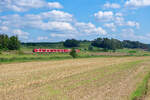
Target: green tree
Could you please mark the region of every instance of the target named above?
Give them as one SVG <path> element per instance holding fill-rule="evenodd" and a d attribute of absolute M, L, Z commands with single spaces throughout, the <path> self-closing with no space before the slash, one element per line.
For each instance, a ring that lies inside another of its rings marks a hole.
<path fill-rule="evenodd" d="M 19 50 L 20 48 L 20 41 L 19 41 L 17 36 L 11 36 L 9 40 L 8 47 L 9 50 Z"/>
<path fill-rule="evenodd" d="M 100 38 L 95 39 L 94 41 L 92 41 L 91 45 L 97 47 L 105 49 L 103 50 L 106 51 L 111 50 L 116 51 L 114 50 L 123 48 L 122 43 L 122 42 L 116 39 Z"/>
<path fill-rule="evenodd" d="M 104 49 L 106 51 L 110 49 L 111 49 L 111 43 L 110 39 L 106 38 L 103 38 L 103 42 L 102 46 Z"/>
<path fill-rule="evenodd" d="M 0 49 L 8 49 L 8 45 L 9 39 L 8 35 L 2 34 L 0 34 Z"/>
<path fill-rule="evenodd" d="M 78 57 L 77 56 L 77 55 L 76 51 L 73 47 L 70 53 L 70 55 L 74 58 Z"/>
<path fill-rule="evenodd" d="M 103 40 L 102 38 L 98 38 L 96 39 L 93 41 L 92 41 L 91 45 L 97 47 L 102 48 Z"/>
<path fill-rule="evenodd" d="M 79 47 L 80 42 L 78 40 L 72 39 L 68 39 L 62 44 L 66 47 Z"/>
<path fill-rule="evenodd" d="M 2 49 L 2 45 L 0 43 L 0 51 Z"/>
<path fill-rule="evenodd" d="M 0 54 L 2 54 L 1 48 L 0 50 Z"/>
<path fill-rule="evenodd" d="M 122 45 L 121 41 L 120 41 L 116 39 L 114 39 L 112 37 L 111 42 L 111 50 L 116 51 L 116 49 L 122 49 Z"/>

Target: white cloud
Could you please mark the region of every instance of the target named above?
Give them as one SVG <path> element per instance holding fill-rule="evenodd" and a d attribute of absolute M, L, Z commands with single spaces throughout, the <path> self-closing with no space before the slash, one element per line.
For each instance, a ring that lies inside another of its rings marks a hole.
<path fill-rule="evenodd" d="M 126 1 L 125 5 L 127 6 L 134 7 L 139 7 L 150 6 L 150 0 L 130 0 Z"/>
<path fill-rule="evenodd" d="M 124 21 L 123 14 L 119 12 L 118 13 L 114 13 L 111 11 L 106 11 L 102 12 L 104 11 L 99 11 L 99 12 L 94 14 L 95 17 L 97 21 L 104 22 L 114 22 L 116 24 L 121 25 L 119 26 L 123 25 Z"/>
<path fill-rule="evenodd" d="M 11 27 L 16 28 L 14 29 L 28 27 L 28 29 L 39 29 L 45 31 L 50 31 L 64 33 L 74 33 L 91 34 L 107 34 L 107 32 L 103 29 L 101 27 L 97 27 L 91 23 L 82 23 L 74 21 L 73 20 L 73 16 L 71 14 L 59 11 L 53 10 L 49 12 L 42 13 L 35 15 L 32 14 L 23 16 L 17 15 L 2 16 L 0 19 L 1 19 L 5 20 L 1 23 L 3 23 L 3 26 Z M 43 20 L 47 20 L 47 22 L 45 21 Z"/>
<path fill-rule="evenodd" d="M 55 21 L 51 22 L 51 21 L 46 23 L 42 21 L 37 21 L 39 22 L 35 21 L 29 22 L 30 25 L 29 26 L 34 28 L 43 30 L 56 31 L 74 31 L 75 30 L 73 26 L 69 23 L 65 22 L 57 22 Z"/>
<path fill-rule="evenodd" d="M 86 37 L 84 36 L 92 36 L 93 34 L 97 35 L 96 34 L 102 35 L 106 35 L 107 33 L 105 30 L 100 27 L 97 27 L 91 23 L 76 22 L 73 24 L 73 26 L 75 29 L 75 30 L 68 32 L 64 31 L 64 32 L 51 33 L 50 35 L 51 37 L 64 38 L 65 39 L 70 38 L 74 38 L 82 36 Z"/>
<path fill-rule="evenodd" d="M 115 24 L 119 25 L 117 26 L 121 26 L 125 25 L 125 22 L 123 17 L 115 17 L 114 20 Z"/>
<path fill-rule="evenodd" d="M 19 7 L 23 7 L 36 8 L 41 8 L 46 2 L 43 0 L 21 0 L 15 1 L 17 0 L 10 0 L 12 1 L 8 0 L 6 0 L 4 1 L 9 1 L 10 4 L 13 4 Z"/>
<path fill-rule="evenodd" d="M 110 22 L 110 24 L 106 23 L 103 25 L 106 27 L 111 28 L 112 31 L 115 31 L 115 26 L 127 26 L 139 28 L 140 26 L 141 25 L 137 22 L 133 21 L 126 21 L 124 18 L 122 13 L 118 12 L 119 13 L 114 13 L 111 11 L 106 11 L 102 12 L 104 11 L 99 11 L 99 12 L 94 14 L 94 15 L 97 20 L 97 21 L 104 22 Z"/>
<path fill-rule="evenodd" d="M 141 25 L 137 22 L 132 21 L 128 21 L 127 24 L 127 26 L 139 28 L 140 26 Z"/>
<path fill-rule="evenodd" d="M 56 33 L 51 33 L 50 36 L 54 38 L 54 37 L 57 38 L 55 37 L 62 38 L 75 38 L 76 36 L 72 34 L 67 34 L 69 33 L 65 34 L 62 34 L 58 33 L 60 34 Z"/>
<path fill-rule="evenodd" d="M 113 4 L 109 3 L 105 3 L 107 4 L 104 4 L 104 8 L 111 8 L 116 9 L 120 8 L 120 5 L 116 3 L 111 3 Z"/>
<path fill-rule="evenodd" d="M 124 26 L 135 27 L 138 29 L 140 28 L 140 24 L 138 22 L 132 21 L 125 21 L 123 17 L 115 17 L 115 21 L 114 21 L 116 25 L 120 26 Z"/>
<path fill-rule="evenodd" d="M 44 40 L 48 40 L 48 37 L 46 36 L 41 36 L 37 37 L 37 40 L 40 41 Z"/>
<path fill-rule="evenodd" d="M 28 14 L 24 16 L 24 19 L 33 21 L 36 20 L 37 21 L 38 20 L 42 20 L 43 19 L 41 15 L 37 14 L 38 15 L 32 14 Z"/>
<path fill-rule="evenodd" d="M 6 26 L 0 26 L 0 32 L 8 32 L 9 28 Z"/>
<path fill-rule="evenodd" d="M 102 12 L 104 11 L 100 11 L 94 14 L 95 18 L 99 21 L 108 21 L 112 20 L 114 15 L 112 11 L 106 11 Z"/>
<path fill-rule="evenodd" d="M 75 24 L 75 26 L 80 33 L 90 34 L 88 35 L 93 34 L 101 34 L 106 35 L 107 33 L 103 28 L 99 27 L 96 28 L 94 24 L 90 23 L 81 23 L 79 22 Z"/>
<path fill-rule="evenodd" d="M 48 5 L 50 8 L 63 8 L 63 7 L 60 3 L 56 2 L 49 2 Z"/>
<path fill-rule="evenodd" d="M 0 19 L 0 25 L 2 30 L 1 31 L 8 34 L 13 32 L 14 34 L 19 36 L 19 38 L 23 39 L 27 39 L 29 35 L 27 33 L 20 30 L 18 29 L 26 28 L 30 30 L 40 30 L 44 32 L 56 32 L 57 34 L 61 34 L 61 33 L 65 35 L 66 36 L 70 36 L 70 37 L 72 36 L 67 34 L 74 34 L 76 31 L 75 27 L 70 23 L 72 23 L 71 21 L 73 16 L 71 14 L 59 11 L 53 10 L 49 12 L 47 12 L 46 12 L 34 15 L 35 14 L 33 14 L 22 16 L 16 14 L 14 15 L 1 16 Z M 35 40 L 41 40 L 46 38 L 39 38 Z M 7 30 L 7 28 L 10 28 L 8 32 L 7 32 L 3 30 Z M 45 21 L 46 19 L 47 21 L 47 22 Z M 45 14 L 47 13 L 47 15 Z M 54 35 L 53 36 L 54 38 Z M 57 36 L 58 38 L 58 35 Z M 60 38 L 60 35 L 59 36 Z"/>
<path fill-rule="evenodd" d="M 48 30 L 53 30 L 66 31 L 71 31 L 75 30 L 73 26 L 69 23 L 65 22 L 49 22 L 47 23 L 43 23 L 39 26 L 41 26 L 41 29 Z"/>
<path fill-rule="evenodd" d="M 73 21 L 73 15 L 70 14 L 65 12 L 56 10 L 51 10 L 53 11 L 38 13 L 40 14 L 28 14 L 24 16 L 25 18 L 25 19 L 33 21 L 34 20 L 38 21 L 37 20 L 39 21 L 44 20 L 45 20 L 45 19 L 49 21 L 56 21 L 69 22 Z"/>
<path fill-rule="evenodd" d="M 121 13 L 116 13 L 115 15 L 119 17 L 122 17 L 124 15 Z"/>
<path fill-rule="evenodd" d="M 103 25 L 106 27 L 111 29 L 109 30 L 116 31 L 116 27 L 114 23 L 107 23 Z"/>
<path fill-rule="evenodd" d="M 120 35 L 120 36 L 123 40 L 127 40 L 140 41 L 147 43 L 150 42 L 149 39 L 150 38 L 150 34 L 143 34 L 139 35 L 135 34 L 135 33 L 133 29 L 122 29 L 122 31 Z"/>
<path fill-rule="evenodd" d="M 20 38 L 24 39 L 28 39 L 29 33 L 27 32 L 25 32 L 19 29 L 13 29 L 6 26 L 0 26 L 0 32 L 3 33 L 11 35 L 16 35 Z"/>
<path fill-rule="evenodd" d="M 115 16 L 113 18 L 114 23 L 119 26 L 121 26 L 125 25 L 125 21 L 122 13 L 115 13 Z"/>
<path fill-rule="evenodd" d="M 31 28 L 36 28 L 44 30 L 48 30 L 65 31 L 71 31 L 75 30 L 73 26 L 68 22 L 71 22 L 73 20 L 73 16 L 71 14 L 60 11 L 53 10 L 49 12 L 44 12 L 39 14 L 33 15 L 35 14 L 29 14 L 24 16 L 16 15 L 18 14 L 12 15 L 2 16 L 1 15 L 0 20 L 3 20 L 0 24 L 4 26 L 16 28 L 22 28 L 26 27 Z M 43 21 L 46 20 L 48 21 Z"/>
<path fill-rule="evenodd" d="M 119 12 L 118 13 L 114 13 L 111 11 L 103 11 L 105 12 L 99 11 L 99 12 L 94 14 L 94 15 L 97 20 L 97 21 L 104 22 L 110 22 L 111 24 L 111 25 L 109 24 L 110 25 L 106 24 L 105 23 L 105 27 L 110 27 L 108 28 L 113 27 L 112 31 L 113 30 L 114 31 L 115 30 L 114 25 L 116 26 L 122 26 L 126 25 L 125 21 L 123 17 L 123 14 Z M 114 24 L 113 26 L 112 24 L 113 22 Z"/>
<path fill-rule="evenodd" d="M 29 33 L 27 32 L 25 32 L 19 29 L 16 29 L 12 31 L 14 35 L 20 36 L 19 37 L 24 39 L 28 39 L 28 37 Z"/>
<path fill-rule="evenodd" d="M 63 38 L 67 39 L 68 38 L 73 38 L 85 36 L 101 35 L 105 35 L 108 33 L 101 27 L 96 27 L 94 24 L 90 23 L 85 23 L 77 22 L 71 14 L 61 11 L 55 10 L 51 10 L 53 11 L 38 13 L 40 14 L 35 14 L 17 15 L 19 14 L 1 16 L 0 19 L 0 26 L 4 26 L 8 28 L 10 30 L 6 33 L 15 33 L 13 34 L 20 36 L 18 37 L 24 40 L 28 38 L 29 38 L 30 34 L 28 32 L 24 32 L 27 28 L 28 30 L 26 31 L 31 31 L 33 30 L 33 33 L 31 34 L 37 34 L 35 33 L 34 33 L 34 29 L 35 31 L 39 30 L 39 32 L 47 34 L 50 33 L 51 33 L 51 37 Z M 34 40 L 41 41 L 45 40 L 47 39 L 41 36 L 38 37 Z M 6 28 L 3 28 L 3 30 L 5 29 L 6 31 Z M 37 33 L 39 34 L 41 33 Z"/>
<path fill-rule="evenodd" d="M 50 20 L 63 21 L 72 21 L 73 19 L 73 15 L 70 14 L 65 12 L 56 10 L 53 10 L 49 12 L 42 13 L 39 15 L 43 18 L 48 18 Z"/>
<path fill-rule="evenodd" d="M 15 15 L 11 15 L 1 16 L 0 19 L 1 20 L 3 21 L 0 23 L 0 26 L 6 26 L 10 28 L 21 28 L 22 26 L 25 22 L 20 15 L 14 14 Z"/>
<path fill-rule="evenodd" d="M 47 2 L 44 0 L 0 0 L 0 11 L 4 11 L 8 10 L 20 12 L 27 11 L 33 8 L 48 8 L 52 9 L 53 8 L 58 8 L 56 9 L 60 8 L 64 8 L 63 7 L 60 3 L 56 2 Z"/>

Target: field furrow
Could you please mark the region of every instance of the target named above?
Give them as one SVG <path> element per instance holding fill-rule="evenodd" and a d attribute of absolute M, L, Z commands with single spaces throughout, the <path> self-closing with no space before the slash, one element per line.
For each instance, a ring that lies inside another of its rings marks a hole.
<path fill-rule="evenodd" d="M 34 62 L 19 63 L 9 64 L 4 64 L 0 65 L 0 99 L 3 100 L 127 100 L 132 92 L 136 89 L 136 85 L 141 81 L 144 76 L 150 69 L 149 57 L 112 57 L 108 58 L 90 58 L 78 59 L 66 60 L 56 61 Z"/>

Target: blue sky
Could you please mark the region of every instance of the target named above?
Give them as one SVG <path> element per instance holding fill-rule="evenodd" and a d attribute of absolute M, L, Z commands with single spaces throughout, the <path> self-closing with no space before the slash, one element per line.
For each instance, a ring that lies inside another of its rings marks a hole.
<path fill-rule="evenodd" d="M 92 40 L 96 38 L 101 37 L 116 38 L 122 40 L 129 40 L 140 41 L 146 43 L 150 43 L 150 30 L 149 26 L 150 22 L 150 0 L 0 0 L 0 33 L 5 33 L 9 35 L 9 36 L 14 35 L 18 35 L 19 39 L 23 42 L 53 42 L 62 41 L 69 38 L 72 38 L 84 40 L 85 39 Z"/>

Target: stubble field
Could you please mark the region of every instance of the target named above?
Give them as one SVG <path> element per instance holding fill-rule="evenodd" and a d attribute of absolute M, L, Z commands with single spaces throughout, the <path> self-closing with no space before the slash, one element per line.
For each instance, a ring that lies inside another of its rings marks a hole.
<path fill-rule="evenodd" d="M 134 92 L 145 76 L 150 70 L 150 57 L 109 57 L 105 58 L 92 58 L 72 59 L 56 61 L 49 61 L 27 62 L 22 63 L 2 64 L 0 66 L 0 100 L 129 100 L 132 93 Z M 144 97 L 148 100 L 149 96 L 148 95 Z"/>

